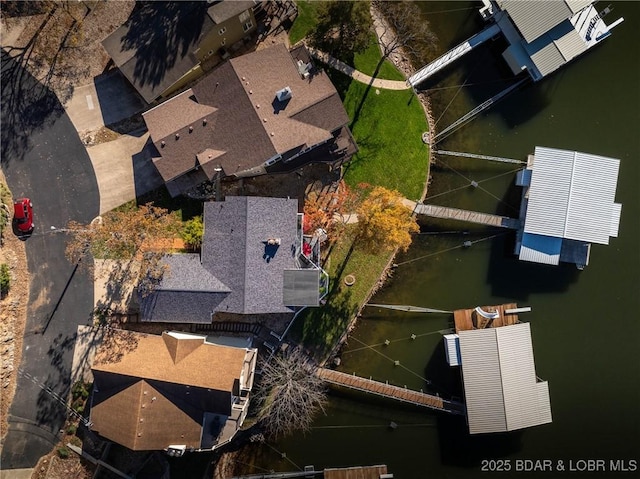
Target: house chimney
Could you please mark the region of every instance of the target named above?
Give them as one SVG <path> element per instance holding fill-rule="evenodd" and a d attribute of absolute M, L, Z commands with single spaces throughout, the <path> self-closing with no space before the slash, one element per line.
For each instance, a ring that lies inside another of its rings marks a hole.
<path fill-rule="evenodd" d="M 280 245 L 281 243 L 281 238 L 270 238 L 267 240 L 267 244 L 270 245 Z"/>

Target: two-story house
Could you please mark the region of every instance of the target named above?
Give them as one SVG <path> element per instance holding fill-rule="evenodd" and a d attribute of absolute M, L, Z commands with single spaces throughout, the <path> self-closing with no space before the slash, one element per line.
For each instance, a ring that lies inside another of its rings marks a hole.
<path fill-rule="evenodd" d="M 224 177 L 245 177 L 284 171 L 291 171 L 311 162 L 324 162 L 335 166 L 349 160 L 357 149 L 348 127 L 349 119 L 337 91 L 324 71 L 314 66 L 304 45 L 289 52 L 284 45 L 279 44 L 255 52 L 234 58 L 219 66 L 190 89 L 147 111 L 143 116 L 153 143 L 153 162 L 172 196 L 176 196 L 205 182 Z"/>
<path fill-rule="evenodd" d="M 92 369 L 94 380 L 90 417 L 91 429 L 106 438 L 135 451 L 162 450 L 183 452 L 187 450 L 201 451 L 212 450 L 230 441 L 242 425 L 248 411 L 250 393 L 253 386 L 258 351 L 250 347 L 249 340 L 232 337 L 214 344 L 209 337 L 179 332 L 165 332 L 160 336 L 113 329 L 109 338 L 98 347 Z"/>
<path fill-rule="evenodd" d="M 229 57 L 229 51 L 255 31 L 257 25 L 254 10 L 258 3 L 252 0 L 183 1 L 139 2 L 127 21 L 101 43 L 116 65 L 147 103 L 166 97 L 203 75 L 216 64 Z"/>

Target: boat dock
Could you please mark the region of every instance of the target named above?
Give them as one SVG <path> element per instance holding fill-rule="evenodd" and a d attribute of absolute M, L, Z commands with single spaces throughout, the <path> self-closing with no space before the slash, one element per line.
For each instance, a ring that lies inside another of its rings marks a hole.
<path fill-rule="evenodd" d="M 321 379 L 328 383 L 404 402 L 437 410 L 454 414 L 464 414 L 465 409 L 463 404 L 458 402 L 445 400 L 440 397 L 376 381 L 326 368 L 319 368 L 316 373 Z"/>
<path fill-rule="evenodd" d="M 408 79 L 409 84 L 413 87 L 432 76 L 457 60 L 473 49 L 496 35 L 500 32 L 500 28 L 497 24 L 493 24 L 450 50 L 418 71 Z"/>
<path fill-rule="evenodd" d="M 520 222 L 518 219 L 502 216 L 447 207 L 436 205 L 418 204 L 405 199 L 407 207 L 413 206 L 414 213 L 427 216 L 445 219 L 450 219 L 497 227 L 517 230 L 520 226 Z"/>
<path fill-rule="evenodd" d="M 482 306 L 477 308 L 456 310 L 454 312 L 454 323 L 456 332 L 478 329 L 493 328 L 512 325 L 519 323 L 518 312 L 528 310 L 528 308 L 519 308 L 515 302 L 494 306 Z"/>

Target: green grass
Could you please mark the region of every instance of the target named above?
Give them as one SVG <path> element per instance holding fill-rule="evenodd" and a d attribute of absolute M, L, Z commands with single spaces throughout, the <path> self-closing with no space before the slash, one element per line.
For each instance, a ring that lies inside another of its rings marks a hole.
<path fill-rule="evenodd" d="M 370 43 L 366 50 L 360 53 L 356 53 L 354 59 L 354 67 L 358 70 L 370 76 L 372 76 L 379 62 L 381 55 L 376 35 L 372 33 Z M 400 73 L 390 61 L 385 60 L 382 64 L 376 78 L 391 80 L 405 81 L 405 77 Z"/>
<path fill-rule="evenodd" d="M 317 21 L 316 11 L 320 2 L 305 0 L 298 0 L 296 2 L 298 9 L 298 14 L 289 32 L 289 39 L 292 45 L 296 43 L 308 35 L 313 29 Z"/>
<path fill-rule="evenodd" d="M 325 305 L 319 308 L 311 308 L 305 311 L 296 321 L 290 333 L 293 338 L 304 343 L 309 350 L 314 352 L 316 359 L 321 360 L 327 355 L 342 335 L 366 298 L 372 286 L 377 282 L 390 258 L 390 252 L 386 251 L 375 254 L 364 251 L 356 245 L 350 253 L 351 248 L 354 243 L 355 226 L 351 225 L 334 245 L 331 251 L 329 260 L 325 263 L 325 270 L 330 274 L 330 291 Z M 352 273 L 357 278 L 353 286 L 345 286 L 344 277 Z"/>
<path fill-rule="evenodd" d="M 352 187 L 364 182 L 396 190 L 406 197 L 413 200 L 420 198 L 428 174 L 429 152 L 428 148 L 422 141 L 421 136 L 428 128 L 424 112 L 420 103 L 412 90 L 393 91 L 389 90 L 376 90 L 353 80 L 346 91 L 343 103 L 351 120 L 351 130 L 360 150 L 346 167 L 345 180 Z"/>

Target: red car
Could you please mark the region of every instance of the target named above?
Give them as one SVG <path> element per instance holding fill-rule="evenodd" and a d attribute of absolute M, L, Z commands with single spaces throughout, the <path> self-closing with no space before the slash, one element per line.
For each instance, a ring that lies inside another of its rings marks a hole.
<path fill-rule="evenodd" d="M 20 233 L 30 233 L 34 229 L 33 218 L 33 205 L 29 198 L 21 198 L 14 201 L 14 216 L 13 220 L 16 228 Z"/>

